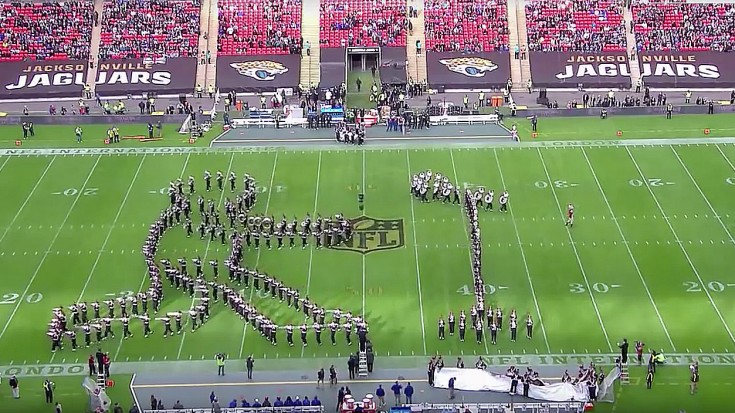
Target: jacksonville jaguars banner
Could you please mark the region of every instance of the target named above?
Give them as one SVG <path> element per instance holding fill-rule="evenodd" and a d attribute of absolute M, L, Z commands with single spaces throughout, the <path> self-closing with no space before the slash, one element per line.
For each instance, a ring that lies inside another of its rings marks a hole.
<path fill-rule="evenodd" d="M 625 52 L 578 53 L 574 52 L 530 52 L 530 59 L 531 72 L 534 85 L 540 87 L 575 88 L 581 84 L 585 87 L 626 88 L 631 86 L 628 59 Z"/>
<path fill-rule="evenodd" d="M 0 63 L 0 99 L 19 99 L 48 97 L 52 98 L 61 97 L 81 97 L 85 82 L 88 62 L 71 60 L 55 60 L 53 61 L 40 61 L 6 62 Z"/>
<path fill-rule="evenodd" d="M 179 57 L 153 60 L 133 59 L 113 60 L 100 62 L 98 66 L 96 85 L 96 91 L 103 96 L 117 96 L 130 94 L 141 94 L 153 92 L 159 95 L 189 93 L 194 93 L 197 65 L 196 57 Z"/>
<path fill-rule="evenodd" d="M 510 75 L 510 55 L 506 52 L 492 52 L 472 53 L 450 52 L 433 52 L 429 51 L 426 56 L 427 60 L 427 73 L 429 84 L 435 88 L 443 85 L 447 89 L 463 89 L 478 88 L 501 87 L 505 85 Z"/>
<path fill-rule="evenodd" d="M 646 53 L 639 53 L 639 64 L 642 76 L 646 85 L 652 87 L 699 88 L 704 87 L 735 88 L 735 52 L 713 52 L 709 51 L 697 52 L 672 52 Z"/>
<path fill-rule="evenodd" d="M 217 58 L 217 87 L 222 91 L 235 90 L 239 92 L 257 93 L 262 92 L 273 92 L 279 88 L 292 88 L 296 89 L 300 81 L 300 55 L 258 55 L 256 56 L 223 56 Z"/>

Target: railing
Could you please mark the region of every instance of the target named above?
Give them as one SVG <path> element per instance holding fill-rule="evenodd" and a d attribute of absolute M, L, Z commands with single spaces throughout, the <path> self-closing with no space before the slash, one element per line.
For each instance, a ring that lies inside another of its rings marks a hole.
<path fill-rule="evenodd" d="M 420 404 L 410 405 L 412 413 L 419 411 L 428 413 L 432 412 L 443 413 L 463 413 L 469 410 L 473 413 L 504 413 L 513 412 L 536 413 L 562 413 L 583 412 L 585 403 L 581 402 L 564 402 L 560 403 L 478 403 L 448 404 Z"/>

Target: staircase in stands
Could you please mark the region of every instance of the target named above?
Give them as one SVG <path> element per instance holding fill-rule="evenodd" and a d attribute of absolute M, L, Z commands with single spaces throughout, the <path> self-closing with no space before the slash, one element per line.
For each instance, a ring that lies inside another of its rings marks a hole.
<path fill-rule="evenodd" d="M 91 39 L 89 60 L 92 64 L 88 66 L 86 79 L 87 79 L 86 83 L 90 86 L 92 95 L 94 96 L 96 88 L 96 84 L 95 79 L 97 78 L 98 66 L 99 63 L 98 58 L 100 49 L 101 37 L 101 30 L 104 4 L 104 0 L 94 0 L 94 11 L 99 15 L 99 24 L 93 26 Z"/>
<path fill-rule="evenodd" d="M 367 356 L 365 351 L 360 351 L 358 355 L 358 377 L 367 377 L 368 373 Z"/>
<path fill-rule="evenodd" d="M 205 91 L 211 85 L 216 86 L 216 80 L 218 48 L 218 30 L 219 26 L 218 11 L 218 0 L 202 0 L 200 19 L 200 30 L 202 34 L 199 39 L 199 50 L 198 63 L 201 63 L 201 58 L 202 52 L 210 52 L 210 60 L 204 64 L 198 64 L 196 84 L 202 86 Z"/>
<path fill-rule="evenodd" d="M 305 47 L 302 52 L 302 56 L 300 68 L 300 83 L 305 87 L 318 84 L 320 81 L 320 45 L 319 41 L 320 33 L 320 0 L 302 0 L 302 10 L 301 29 L 304 42 L 308 41 L 310 45 L 309 55 L 307 55 Z"/>
<path fill-rule="evenodd" d="M 629 59 L 629 65 L 631 80 L 631 86 L 634 87 L 641 78 L 641 74 L 637 51 L 635 35 L 633 31 L 633 27 L 634 23 L 631 8 L 627 7 L 624 7 L 623 19 L 624 21 L 626 33 L 626 40 Z"/>
<path fill-rule="evenodd" d="M 528 51 L 528 42 L 525 7 L 523 0 L 509 0 L 507 6 L 507 12 L 509 35 L 508 41 L 511 50 L 510 55 L 511 78 L 513 82 L 513 90 L 516 91 L 526 90 L 526 86 L 529 79 L 531 79 L 529 57 L 527 52 L 526 59 L 515 59 L 513 51 L 516 45 Z"/>
<path fill-rule="evenodd" d="M 407 69 L 409 77 L 416 82 L 421 82 L 427 79 L 426 44 L 424 9 L 424 0 L 410 0 L 408 3 L 408 11 L 412 7 L 417 10 L 417 17 L 409 17 L 413 30 L 408 32 L 407 41 Z M 416 47 L 416 41 L 420 41 L 423 51 L 419 54 Z"/>

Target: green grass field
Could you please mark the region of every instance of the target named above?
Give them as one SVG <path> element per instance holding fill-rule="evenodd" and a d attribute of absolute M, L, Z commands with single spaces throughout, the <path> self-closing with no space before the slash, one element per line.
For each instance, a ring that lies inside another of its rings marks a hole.
<path fill-rule="evenodd" d="M 702 375 L 701 393 L 689 397 L 686 366 L 666 366 L 659 372 L 654 391 L 643 387 L 644 368 L 633 367 L 633 385 L 618 387 L 616 405 L 597 407 L 598 411 L 640 411 L 654 403 L 662 411 L 709 412 L 727 401 L 732 382 L 735 346 L 735 278 L 732 274 L 735 221 L 735 146 L 731 144 L 672 145 L 662 144 L 624 147 L 592 146 L 492 148 L 299 151 L 256 152 L 241 151 L 167 155 L 0 156 L 0 184 L 5 197 L 0 207 L 0 266 L 4 273 L 0 296 L 0 365 L 83 363 L 88 353 L 66 350 L 52 354 L 44 333 L 52 308 L 79 300 L 107 299 L 140 290 L 146 282 L 140 249 L 149 225 L 169 201 L 161 192 L 174 177 L 193 175 L 200 181 L 204 169 L 248 173 L 257 179 L 260 193 L 256 210 L 280 217 L 318 213 L 402 220 L 401 230 L 384 235 L 400 241 L 397 247 L 363 254 L 354 251 L 301 249 L 247 251 L 245 261 L 304 291 L 327 308 L 342 308 L 366 315 L 378 356 L 473 355 L 553 354 L 563 356 L 616 353 L 616 343 L 626 337 L 667 353 L 699 357 Z M 535 316 L 535 338 L 511 343 L 504 331 L 497 345 L 436 339 L 436 319 L 452 310 L 468 309 L 472 302 L 464 213 L 456 206 L 414 203 L 407 189 L 410 175 L 429 168 L 443 173 L 463 186 L 507 189 L 511 194 L 510 213 L 482 212 L 485 282 L 491 304 Z M 338 346 L 287 347 L 282 337 L 278 346 L 271 346 L 227 310 L 216 305 L 212 319 L 199 331 L 165 339 L 158 334 L 144 340 L 141 324 L 132 324 L 135 337 L 129 340 L 113 339 L 100 344 L 117 362 L 199 360 L 221 351 L 240 359 L 252 353 L 259 358 L 310 359 L 342 356 L 352 351 L 340 339 Z M 159 257 L 226 257 L 228 247 L 184 237 L 183 230 L 173 229 L 163 241 Z M 298 314 L 257 293 L 250 296 L 257 307 L 282 324 L 301 321 Z M 84 406 L 77 378 L 60 378 L 72 406 Z M 189 309 L 192 299 L 169 290 L 162 311 Z M 19 412 L 46 412 L 40 396 L 11 405 Z M 568 202 L 576 204 L 576 225 L 570 232 L 562 223 Z M 130 404 L 121 383 L 114 396 Z M 358 210 L 357 194 L 365 193 L 365 211 Z M 40 380 L 27 378 L 28 388 L 40 390 Z M 229 194 L 206 194 L 217 201 Z M 3 400 L 10 399 L 3 385 Z M 582 139 L 581 132 L 568 138 Z"/>

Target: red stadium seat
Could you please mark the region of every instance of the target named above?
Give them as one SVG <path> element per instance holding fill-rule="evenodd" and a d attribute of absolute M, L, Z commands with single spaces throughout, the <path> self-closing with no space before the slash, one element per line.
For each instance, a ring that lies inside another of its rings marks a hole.
<path fill-rule="evenodd" d="M 407 8 L 405 0 L 377 0 L 373 1 L 355 0 L 322 0 L 320 6 L 320 42 L 325 47 L 360 46 L 390 46 L 405 47 L 407 40 Z"/>

